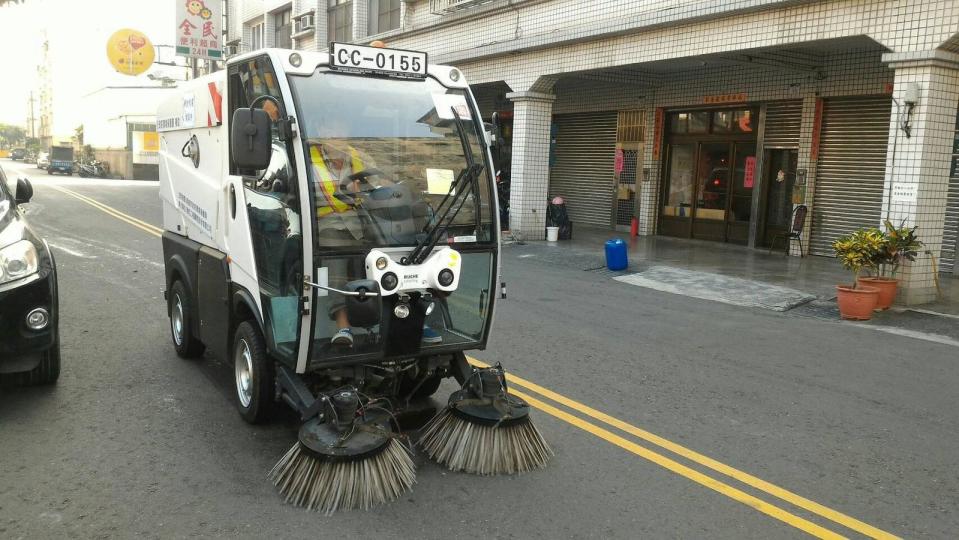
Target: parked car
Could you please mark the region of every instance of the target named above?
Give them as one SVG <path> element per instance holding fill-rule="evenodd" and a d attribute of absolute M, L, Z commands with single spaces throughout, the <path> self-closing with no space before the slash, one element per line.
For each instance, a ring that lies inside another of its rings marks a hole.
<path fill-rule="evenodd" d="M 27 152 L 25 148 L 14 148 L 9 155 L 12 160 L 21 160 L 25 157 Z"/>
<path fill-rule="evenodd" d="M 26 177 L 11 182 L 0 167 L 0 376 L 13 377 L 23 384 L 50 384 L 57 380 L 60 370 L 60 356 L 58 326 L 58 290 L 55 262 L 47 243 L 30 227 L 20 207 L 32 199 L 33 189 Z"/>
<path fill-rule="evenodd" d="M 39 153 L 36 161 L 36 165 L 38 169 L 46 170 L 50 166 L 49 154 L 45 152 Z"/>

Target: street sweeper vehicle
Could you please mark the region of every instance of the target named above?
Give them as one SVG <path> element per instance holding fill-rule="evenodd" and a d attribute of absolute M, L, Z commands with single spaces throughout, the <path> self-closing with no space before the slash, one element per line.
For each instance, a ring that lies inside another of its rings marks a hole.
<path fill-rule="evenodd" d="M 519 473 L 544 466 L 552 452 L 530 420 L 528 404 L 509 394 L 501 365 L 475 369 L 464 352 L 485 347 L 489 339 L 499 274 L 499 222 L 489 148 L 475 101 L 459 69 L 431 64 L 423 52 L 333 43 L 328 53 L 265 49 L 228 59 L 226 69 L 188 82 L 159 108 L 160 172 L 167 304 L 173 345 L 181 357 L 199 357 L 206 349 L 233 366 L 236 406 L 245 421 L 263 422 L 277 403 L 291 407 L 302 420 L 297 442 L 268 475 L 288 502 L 325 512 L 371 506 L 397 497 L 414 484 L 413 440 L 428 457 L 453 470 L 482 474 Z M 442 409 L 415 434 L 404 426 L 447 376 L 460 384 Z"/>

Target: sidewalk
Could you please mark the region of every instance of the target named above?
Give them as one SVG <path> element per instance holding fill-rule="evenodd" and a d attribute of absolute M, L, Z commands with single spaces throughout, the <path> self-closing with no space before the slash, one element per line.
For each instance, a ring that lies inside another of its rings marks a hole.
<path fill-rule="evenodd" d="M 612 238 L 620 238 L 627 242 L 630 268 L 614 275 L 637 274 L 641 276 L 647 271 L 661 279 L 671 269 L 676 279 L 683 279 L 690 275 L 701 284 L 705 275 L 716 277 L 718 283 L 738 283 L 745 282 L 791 289 L 814 298 L 804 311 L 816 310 L 828 312 L 835 309 L 835 284 L 850 282 L 850 274 L 841 267 L 836 259 L 818 256 L 788 257 L 779 250 L 768 254 L 766 250 L 706 241 L 680 239 L 658 236 L 630 237 L 628 233 L 599 229 L 578 227 L 574 232 L 574 240 L 554 242 L 504 242 L 504 249 L 509 249 L 519 257 L 534 257 L 548 263 L 577 269 L 603 271 L 605 267 L 604 242 Z M 885 321 L 904 311 L 959 316 L 959 279 L 942 275 L 940 282 L 942 293 L 939 302 L 917 306 L 894 306 L 892 313 L 881 314 L 875 319 Z M 803 305 L 807 301 L 798 301 L 785 309 Z M 947 317 L 953 325 L 959 327 L 959 320 Z"/>

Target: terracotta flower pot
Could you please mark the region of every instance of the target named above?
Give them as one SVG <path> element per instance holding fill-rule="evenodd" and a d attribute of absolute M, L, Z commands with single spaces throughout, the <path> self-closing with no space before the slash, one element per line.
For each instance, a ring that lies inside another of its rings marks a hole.
<path fill-rule="evenodd" d="M 836 285 L 837 297 L 841 318 L 848 320 L 870 320 L 878 299 L 879 289 L 874 287 L 864 286 L 854 289 L 850 286 Z"/>
<path fill-rule="evenodd" d="M 878 302 L 877 300 L 876 310 L 886 310 L 894 303 L 896 296 L 898 280 L 896 278 L 880 277 L 862 277 L 858 279 L 858 286 L 874 287 L 879 289 Z"/>

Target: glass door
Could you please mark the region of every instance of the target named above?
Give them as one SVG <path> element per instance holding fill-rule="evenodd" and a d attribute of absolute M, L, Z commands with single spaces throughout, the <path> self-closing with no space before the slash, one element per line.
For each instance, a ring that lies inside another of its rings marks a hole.
<path fill-rule="evenodd" d="M 701 143 L 696 170 L 696 202 L 694 211 L 693 238 L 725 241 L 725 224 L 727 211 L 729 184 L 730 143 Z"/>
<path fill-rule="evenodd" d="M 794 149 L 771 149 L 766 152 L 766 169 L 764 181 L 765 189 L 765 195 L 761 244 L 768 247 L 772 239 L 777 235 L 787 232 L 791 226 L 791 219 L 793 206 L 792 197 L 798 159 L 798 152 Z"/>
<path fill-rule="evenodd" d="M 727 213 L 727 241 L 744 245 L 748 243 L 752 205 L 753 189 L 755 184 L 756 152 L 756 144 L 751 142 L 735 143 L 733 163 L 733 179 L 729 188 L 729 207 Z"/>

